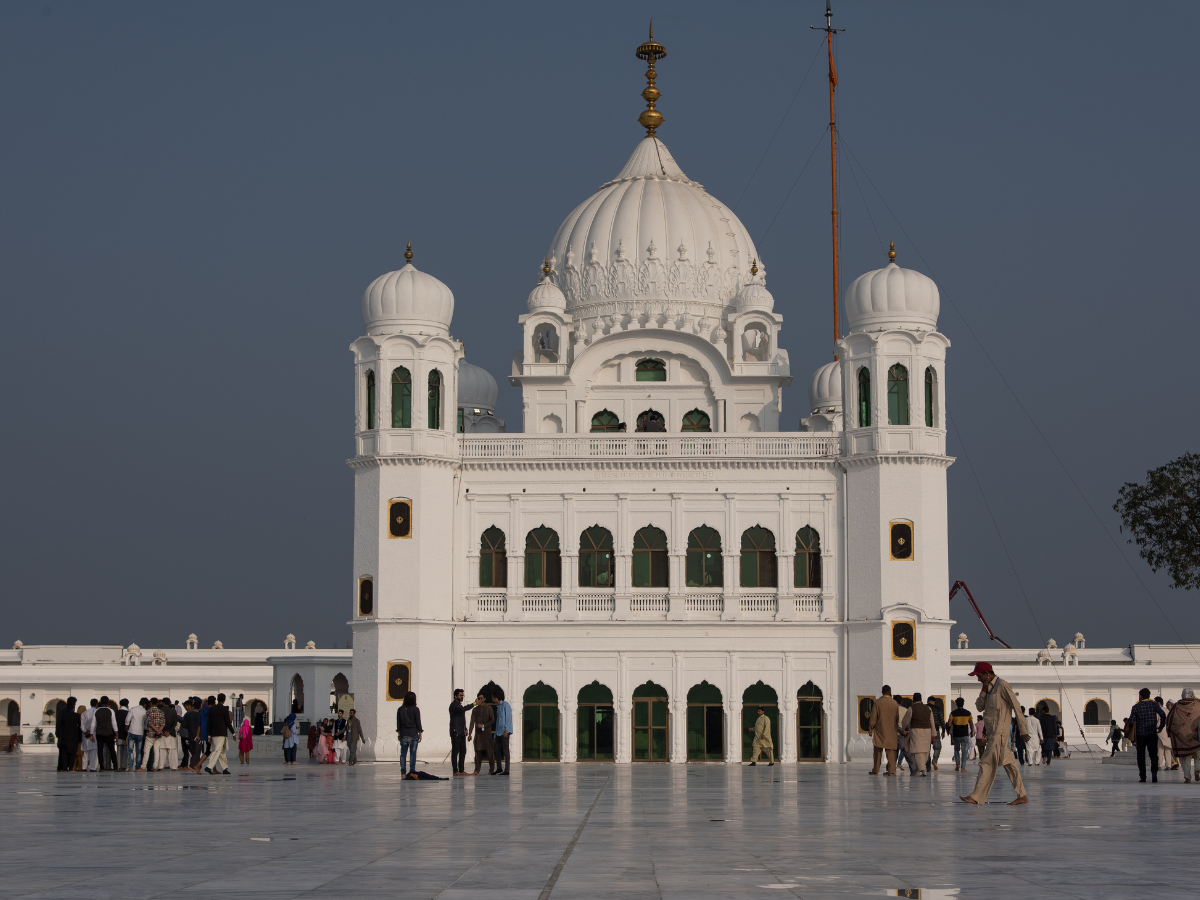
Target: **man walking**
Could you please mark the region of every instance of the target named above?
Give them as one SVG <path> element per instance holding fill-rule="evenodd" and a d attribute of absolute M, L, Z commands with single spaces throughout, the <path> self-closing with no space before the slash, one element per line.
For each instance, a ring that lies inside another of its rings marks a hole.
<path fill-rule="evenodd" d="M 1200 737 L 1197 732 L 1200 725 L 1200 701 L 1196 701 L 1193 689 L 1183 689 L 1181 701 L 1173 704 L 1168 714 L 1165 731 L 1171 743 L 1173 753 L 1181 766 L 1185 783 L 1200 782 L 1200 770 L 1195 771 L 1195 780 L 1192 773 L 1200 761 Z"/>
<path fill-rule="evenodd" d="M 74 767 L 75 756 L 79 746 L 81 734 L 79 714 L 75 711 L 76 697 L 71 696 L 56 709 L 55 735 L 58 743 L 59 753 L 57 771 L 72 771 Z"/>
<path fill-rule="evenodd" d="M 1028 759 L 1026 743 L 1021 736 L 1014 717 L 1014 720 L 1010 727 L 1015 747 L 1015 755 L 1019 765 L 1028 765 Z M 1022 705 L 1016 717 L 1025 718 L 1025 709 Z"/>
<path fill-rule="evenodd" d="M 890 685 L 883 685 L 880 697 L 875 701 L 869 721 L 868 729 L 872 735 L 873 755 L 873 767 L 869 774 L 878 775 L 883 756 L 886 752 L 887 765 L 886 776 L 894 776 L 896 767 L 896 751 L 900 717 L 899 705 L 892 697 Z"/>
<path fill-rule="evenodd" d="M 98 771 L 96 746 L 95 738 L 95 716 L 98 703 L 97 699 L 93 698 L 89 705 L 81 715 L 81 727 L 83 739 L 83 771 Z"/>
<path fill-rule="evenodd" d="M 1159 747 L 1158 748 L 1160 769 L 1167 770 L 1176 768 L 1177 764 L 1169 742 L 1167 733 L 1165 729 L 1158 734 Z M 1164 708 L 1163 697 L 1154 697 L 1155 702 L 1163 711 L 1165 716 L 1169 717 L 1173 704 L 1169 701 Z"/>
<path fill-rule="evenodd" d="M 965 771 L 967 761 L 969 753 L 969 746 L 973 731 L 973 723 L 972 716 L 969 711 L 965 709 L 964 699 L 960 697 L 955 699 L 955 707 L 949 720 L 955 765 L 955 771 Z"/>
<path fill-rule="evenodd" d="M 129 712 L 128 699 L 122 699 L 116 711 L 117 725 L 118 730 L 116 743 L 119 760 L 119 771 L 125 771 L 134 769 L 130 762 L 128 724 Z"/>
<path fill-rule="evenodd" d="M 181 737 L 185 752 L 181 767 L 198 774 L 199 768 L 201 744 L 200 739 L 200 715 L 193 698 L 188 698 L 184 704 L 184 714 L 181 724 Z"/>
<path fill-rule="evenodd" d="M 94 716 L 94 725 L 100 771 L 116 771 L 119 767 L 117 759 L 115 743 L 117 731 L 115 715 L 109 706 L 109 700 L 106 695 L 101 697 Z"/>
<path fill-rule="evenodd" d="M 451 754 L 452 772 L 455 777 L 465 776 L 466 740 L 467 729 L 466 722 L 466 710 L 475 704 L 464 706 L 463 701 L 466 693 L 461 689 L 456 689 L 449 707 L 450 723 L 449 729 L 452 747 Z"/>
<path fill-rule="evenodd" d="M 348 765 L 353 766 L 357 764 L 357 748 L 359 743 L 365 741 L 362 731 L 361 722 L 356 716 L 356 709 L 350 709 L 346 729 L 348 744 L 348 756 L 349 760 Z"/>
<path fill-rule="evenodd" d="M 965 802 L 977 805 L 986 801 L 992 787 L 998 768 L 1002 766 L 1006 770 L 1018 797 L 1008 805 L 1019 805 L 1029 803 L 1018 766 L 1008 746 L 1008 725 L 1021 707 L 1010 685 L 997 677 L 990 663 L 978 662 L 970 674 L 979 680 L 982 687 L 975 707 L 983 713 L 984 730 L 987 737 L 980 760 L 980 771 L 974 791 L 970 795 L 959 797 Z M 1022 716 L 1015 719 L 1021 736 L 1026 742 L 1029 738 L 1026 721 Z"/>
<path fill-rule="evenodd" d="M 1030 707 L 1026 716 L 1026 720 L 1031 746 L 1038 748 L 1029 754 L 1029 765 L 1037 765 L 1037 760 L 1041 754 L 1041 747 L 1043 739 L 1041 728 L 1041 723 L 1035 711 L 1034 707 Z"/>
<path fill-rule="evenodd" d="M 496 758 L 497 768 L 493 775 L 508 775 L 511 769 L 510 740 L 512 729 L 512 714 L 510 704 L 505 700 L 502 689 L 497 689 L 492 698 L 496 702 L 495 719 L 495 745 L 494 750 Z"/>
<path fill-rule="evenodd" d="M 900 726 L 906 735 L 906 750 L 909 758 L 910 776 L 916 776 L 919 770 L 922 777 L 926 777 L 926 766 L 929 760 L 934 722 L 932 709 L 923 702 L 921 693 L 915 691 L 912 696 L 912 704 L 906 712 Z"/>
<path fill-rule="evenodd" d="M 343 711 L 339 710 L 337 718 L 333 724 L 333 744 L 335 755 L 335 764 L 342 765 L 346 764 L 347 760 L 347 723 Z"/>
<path fill-rule="evenodd" d="M 218 693 L 217 703 L 209 708 L 208 726 L 212 749 L 204 769 L 208 774 L 230 774 L 227 759 L 227 742 L 232 729 L 232 720 L 229 708 L 224 705 L 226 697 L 225 693 Z"/>
<path fill-rule="evenodd" d="M 485 755 L 489 763 L 489 775 L 494 774 L 496 763 L 492 737 L 492 732 L 495 719 L 493 707 L 487 703 L 484 694 L 480 691 L 471 714 L 471 736 L 474 748 L 474 770 L 472 775 L 479 775 L 482 761 Z"/>
<path fill-rule="evenodd" d="M 1140 782 L 1146 782 L 1146 753 L 1150 755 L 1152 782 L 1156 784 L 1159 766 L 1158 755 L 1158 733 L 1165 728 L 1166 716 L 1161 707 L 1150 699 L 1151 693 L 1147 687 L 1139 691 L 1139 702 L 1132 707 L 1130 717 L 1136 726 L 1137 761 L 1139 770 Z"/>
<path fill-rule="evenodd" d="M 128 766 L 131 770 L 139 772 L 143 771 L 145 733 L 146 729 L 146 707 L 148 702 L 146 698 L 142 698 L 137 705 L 131 707 L 126 722 L 129 759 Z"/>
<path fill-rule="evenodd" d="M 176 733 L 179 720 L 179 716 L 172 701 L 168 698 L 163 698 L 160 702 L 165 721 L 161 745 L 160 761 L 156 764 L 160 770 L 167 770 L 178 769 L 177 746 Z"/>
<path fill-rule="evenodd" d="M 753 735 L 752 750 L 750 765 L 755 767 L 761 754 L 765 752 L 769 766 L 773 766 L 773 741 L 771 735 L 771 726 L 770 719 L 766 716 L 764 708 L 760 706 L 757 710 L 757 718 L 754 726 L 748 729 Z"/>

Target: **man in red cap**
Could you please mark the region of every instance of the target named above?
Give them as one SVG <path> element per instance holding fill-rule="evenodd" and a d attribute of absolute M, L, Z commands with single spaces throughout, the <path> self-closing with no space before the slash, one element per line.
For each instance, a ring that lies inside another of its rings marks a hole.
<path fill-rule="evenodd" d="M 996 676 L 991 665 L 986 662 L 978 662 L 970 674 L 978 679 L 982 688 L 975 707 L 983 714 L 987 741 L 980 758 L 980 770 L 974 791 L 970 795 L 959 797 L 966 803 L 979 804 L 985 802 L 989 794 L 999 767 L 1004 766 L 1018 797 L 1008 805 L 1018 805 L 1029 803 L 1017 763 L 1008 745 L 1010 723 L 1015 719 L 1023 740 L 1030 741 L 1025 716 L 1017 714 L 1020 708 L 1016 695 L 1009 684 Z"/>

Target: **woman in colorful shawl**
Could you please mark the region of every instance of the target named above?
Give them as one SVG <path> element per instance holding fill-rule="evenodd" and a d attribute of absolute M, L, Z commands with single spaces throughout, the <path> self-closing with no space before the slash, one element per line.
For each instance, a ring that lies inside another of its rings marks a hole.
<path fill-rule="evenodd" d="M 294 711 L 289 714 L 284 723 L 289 732 L 283 741 L 283 749 L 285 760 L 285 765 L 297 765 L 296 758 L 296 751 L 298 744 L 298 738 L 296 733 L 297 723 L 297 715 Z"/>
<path fill-rule="evenodd" d="M 310 759 L 316 759 L 315 752 L 318 743 L 319 735 L 319 730 L 318 723 L 313 723 L 310 727 L 307 734 L 307 747 Z"/>
<path fill-rule="evenodd" d="M 1183 690 L 1181 700 L 1173 705 L 1166 719 L 1165 731 L 1169 738 L 1173 752 L 1181 765 L 1185 783 L 1200 782 L 1200 736 L 1197 731 L 1200 726 L 1200 702 L 1195 697 L 1194 691 L 1190 688 Z"/>
<path fill-rule="evenodd" d="M 248 764 L 249 760 L 249 754 L 253 747 L 252 732 L 252 728 L 249 717 L 244 717 L 238 732 L 238 740 L 239 764 Z"/>
<path fill-rule="evenodd" d="M 324 720 L 320 726 L 318 740 L 315 754 L 318 763 L 323 764 L 330 762 L 330 758 L 332 751 L 330 733 L 326 722 Z"/>

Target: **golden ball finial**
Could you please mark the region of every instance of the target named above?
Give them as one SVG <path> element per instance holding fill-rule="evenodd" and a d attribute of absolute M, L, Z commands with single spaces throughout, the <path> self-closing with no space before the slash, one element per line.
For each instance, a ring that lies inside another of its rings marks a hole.
<path fill-rule="evenodd" d="M 756 257 L 752 262 L 751 270 L 750 271 L 752 276 L 756 276 L 758 273 L 758 268 L 756 262 Z"/>
<path fill-rule="evenodd" d="M 404 255 L 407 262 L 411 263 L 413 256 L 411 245 L 411 241 L 407 241 L 407 248 Z"/>
<path fill-rule="evenodd" d="M 662 126 L 663 116 L 654 107 L 661 95 L 655 84 L 656 77 L 655 62 L 667 55 L 665 48 L 653 39 L 653 24 L 651 20 L 648 40 L 640 45 L 635 52 L 636 57 L 647 62 L 648 66 L 646 74 L 647 86 L 642 93 L 642 97 L 647 103 L 647 109 L 640 114 L 638 121 L 647 131 L 647 136 L 654 136 L 658 127 Z"/>
<path fill-rule="evenodd" d="M 544 259 L 542 270 L 544 278 L 548 279 L 551 273 L 550 267 L 548 263 L 548 259 Z"/>
<path fill-rule="evenodd" d="M 894 241 L 891 241 L 889 250 L 887 256 L 888 254 L 889 263 L 895 263 L 896 258 L 897 254 L 894 248 Z"/>

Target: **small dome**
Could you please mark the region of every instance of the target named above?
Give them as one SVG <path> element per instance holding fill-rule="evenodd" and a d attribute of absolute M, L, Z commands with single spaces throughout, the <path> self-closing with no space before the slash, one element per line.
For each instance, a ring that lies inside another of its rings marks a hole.
<path fill-rule="evenodd" d="M 852 282 L 845 294 L 844 309 L 849 331 L 862 331 L 895 328 L 920 328 L 936 330 L 940 306 L 939 291 L 934 281 L 920 272 L 899 267 L 894 260 L 883 268 L 863 274 Z"/>
<path fill-rule="evenodd" d="M 755 260 L 751 268 L 751 274 L 749 282 L 739 291 L 734 300 L 735 308 L 740 311 L 754 309 L 772 311 L 774 302 L 773 296 L 765 286 L 765 275 L 760 274 Z"/>
<path fill-rule="evenodd" d="M 447 335 L 454 311 L 454 297 L 449 288 L 433 276 L 419 271 L 409 262 L 402 269 L 384 274 L 373 281 L 363 294 L 363 314 L 369 335 L 424 330 Z"/>
<path fill-rule="evenodd" d="M 498 392 L 497 382 L 488 371 L 462 360 L 459 364 L 458 373 L 458 406 L 470 409 L 481 408 L 490 411 L 494 410 Z"/>
<path fill-rule="evenodd" d="M 809 386 L 809 409 L 824 412 L 830 407 L 835 407 L 838 412 L 842 410 L 842 387 L 840 362 L 832 361 L 819 368 L 814 374 Z"/>
<path fill-rule="evenodd" d="M 551 280 L 548 262 L 543 264 L 543 272 L 538 284 L 530 294 L 527 303 L 529 312 L 545 310 L 551 310 L 564 311 L 566 307 L 566 298 L 562 291 Z"/>

